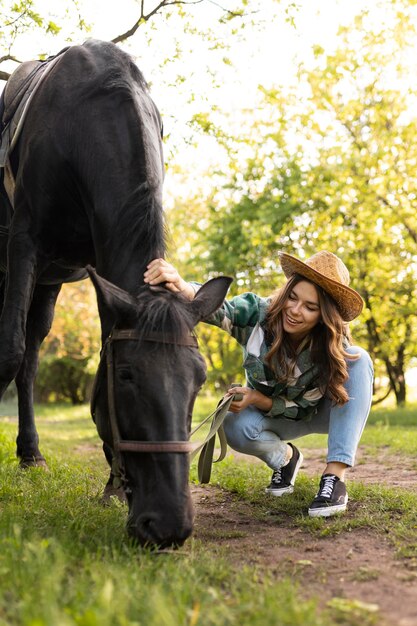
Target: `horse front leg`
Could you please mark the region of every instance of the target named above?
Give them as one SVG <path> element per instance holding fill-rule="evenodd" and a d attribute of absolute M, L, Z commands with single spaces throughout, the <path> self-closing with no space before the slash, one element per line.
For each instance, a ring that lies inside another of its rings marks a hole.
<path fill-rule="evenodd" d="M 46 466 L 46 461 L 39 449 L 39 438 L 36 428 L 33 401 L 33 393 L 34 383 L 38 367 L 40 346 L 50 330 L 52 324 L 56 300 L 61 287 L 60 285 L 37 285 L 34 292 L 32 301 L 28 316 L 26 334 L 26 348 L 22 364 L 16 377 L 16 385 L 18 393 L 18 406 L 19 420 L 17 441 L 17 455 L 20 460 L 21 467 L 40 466 Z"/>
<path fill-rule="evenodd" d="M 35 282 L 35 274 L 37 262 L 35 247 L 31 238 L 25 233 L 11 235 L 9 240 L 8 253 L 8 267 L 3 308 L 0 320 L 0 399 L 10 383 L 16 376 L 20 368 L 25 352 L 25 342 L 27 318 Z"/>

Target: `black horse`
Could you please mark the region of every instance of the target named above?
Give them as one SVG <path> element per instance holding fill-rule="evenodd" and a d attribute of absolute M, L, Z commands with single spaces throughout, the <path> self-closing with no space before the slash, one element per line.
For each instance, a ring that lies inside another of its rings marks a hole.
<path fill-rule="evenodd" d="M 130 57 L 113 44 L 93 40 L 60 52 L 33 95 L 20 133 L 11 150 L 9 168 L 14 180 L 14 192 L 9 203 L 4 188 L 0 189 L 2 228 L 0 262 L 5 272 L 3 309 L 0 321 L 0 394 L 15 379 L 18 392 L 19 416 L 17 451 L 22 466 L 46 464 L 38 445 L 33 408 L 33 387 L 40 345 L 50 329 L 55 303 L 62 283 L 82 277 L 87 266 L 97 292 L 103 346 L 93 399 L 93 414 L 114 476 L 121 478 L 129 504 L 128 531 L 143 544 L 163 546 L 182 544 L 192 531 L 192 509 L 188 485 L 190 416 L 196 395 L 205 377 L 205 366 L 191 331 L 197 322 L 212 313 L 223 301 L 231 280 L 224 277 L 207 282 L 191 303 L 163 288 L 153 290 L 143 284 L 143 274 L 150 259 L 165 255 L 165 242 L 162 206 L 163 163 L 160 116 L 142 75 Z"/>

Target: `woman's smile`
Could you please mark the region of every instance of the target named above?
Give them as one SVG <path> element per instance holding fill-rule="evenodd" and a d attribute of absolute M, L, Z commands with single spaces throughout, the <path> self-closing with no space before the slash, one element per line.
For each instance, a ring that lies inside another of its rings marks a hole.
<path fill-rule="evenodd" d="M 293 339 L 299 340 L 303 338 L 314 328 L 321 318 L 321 314 L 318 293 L 316 287 L 311 283 L 307 281 L 301 281 L 295 285 L 286 302 L 283 309 L 283 325 L 284 331 L 291 335 Z"/>
<path fill-rule="evenodd" d="M 287 311 L 286 316 L 287 314 L 287 319 L 288 319 L 290 323 L 294 323 L 296 324 L 300 322 L 300 320 L 297 320 L 291 317 L 289 313 Z"/>

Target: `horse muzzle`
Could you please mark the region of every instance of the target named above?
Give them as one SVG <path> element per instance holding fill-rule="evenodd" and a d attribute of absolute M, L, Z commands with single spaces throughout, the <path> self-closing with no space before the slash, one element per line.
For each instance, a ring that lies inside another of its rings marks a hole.
<path fill-rule="evenodd" d="M 182 546 L 188 537 L 192 534 L 193 526 L 193 512 L 192 505 L 190 500 L 185 510 L 176 512 L 168 507 L 164 512 L 153 510 L 149 512 L 143 511 L 136 516 L 130 511 L 127 523 L 127 531 L 130 537 L 135 540 L 143 547 L 156 549 L 177 548 Z"/>

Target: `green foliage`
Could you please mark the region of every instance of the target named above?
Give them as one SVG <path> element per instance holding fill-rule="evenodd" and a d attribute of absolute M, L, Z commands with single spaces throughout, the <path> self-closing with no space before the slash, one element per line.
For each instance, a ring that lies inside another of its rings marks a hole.
<path fill-rule="evenodd" d="M 62 27 L 52 21 L 48 21 L 47 30 L 47 32 L 52 34 L 56 35 L 60 32 Z"/>
<path fill-rule="evenodd" d="M 4 0 L 0 5 L 0 44 L 3 50 L 7 50 L 8 54 L 0 56 L 0 64 L 10 61 L 19 62 L 27 59 L 17 59 L 17 55 L 14 51 L 25 41 L 40 35 L 46 38 L 55 37 L 61 33 L 64 25 L 68 28 L 72 27 L 75 21 L 76 27 L 79 31 L 78 36 L 89 28 L 80 15 L 80 9 L 78 0 L 74 0 L 60 14 L 58 18 L 63 20 L 62 25 L 56 21 L 56 11 L 52 12 L 35 0 Z M 0 78 L 5 80 L 16 66 L 10 65 L 10 71 L 6 73 L 0 72 Z M 33 57 L 44 57 L 44 50 L 37 51 L 33 49 Z"/>
<path fill-rule="evenodd" d="M 60 357 L 68 356 L 76 359 L 85 360 L 98 353 L 100 346 L 100 325 L 97 308 L 95 291 L 90 281 L 86 280 L 78 283 L 63 284 L 55 309 L 55 315 L 52 329 L 42 347 L 42 355 L 53 355 Z"/>
<path fill-rule="evenodd" d="M 240 346 L 223 331 L 217 328 L 208 326 L 204 324 L 199 324 L 197 331 L 200 349 L 207 363 L 207 379 L 203 389 L 208 392 L 217 394 L 220 397 L 230 386 L 231 382 L 240 382 L 244 385 L 244 375 L 242 369 L 242 352 Z"/>
<path fill-rule="evenodd" d="M 414 262 L 416 257 L 416 231 L 414 199 L 416 153 L 414 140 L 417 124 L 411 105 L 416 95 L 412 70 L 406 64 L 415 31 L 413 22 L 408 16 L 393 9 L 390 25 L 383 34 L 375 31 L 367 13 L 357 16 L 354 26 L 355 37 L 352 39 L 352 27 L 341 29 L 339 48 L 331 55 L 317 49 L 318 66 L 312 70 L 303 70 L 300 76 L 310 87 L 312 141 L 316 142 L 316 164 L 311 170 L 315 188 L 326 201 L 325 210 L 315 207 L 306 217 L 306 239 L 327 248 L 336 240 L 340 251 L 350 269 L 353 282 L 357 285 L 365 300 L 364 326 L 357 333 L 366 343 L 377 364 L 383 364 L 399 404 L 405 401 L 404 372 L 416 349 L 415 319 L 416 299 Z M 329 135 L 333 142 L 329 147 Z"/>
<path fill-rule="evenodd" d="M 84 281 L 80 283 L 63 285 L 56 307 L 54 323 L 50 332 L 41 349 L 39 369 L 35 385 L 35 399 L 42 402 L 51 401 L 57 402 L 68 400 L 75 404 L 85 402 L 89 399 L 96 369 L 98 364 L 100 343 L 100 327 L 94 290 L 90 281 Z"/>
<path fill-rule="evenodd" d="M 228 148 L 229 164 L 223 177 L 214 171 L 212 192 L 206 196 L 206 210 L 199 209 L 195 221 L 190 220 L 194 232 L 191 252 L 197 261 L 203 259 L 209 273 L 223 272 L 237 276 L 232 290 L 254 290 L 264 296 L 280 285 L 282 276 L 277 260 L 277 252 L 283 249 L 304 259 L 319 249 L 328 249 L 340 255 L 350 270 L 352 284 L 366 300 L 363 315 L 351 325 L 355 341 L 369 350 L 376 366 L 378 398 L 386 392 L 381 382 L 385 378 L 399 405 L 406 402 L 405 373 L 417 351 L 416 292 L 417 230 L 416 206 L 417 121 L 414 104 L 417 96 L 412 62 L 415 37 L 415 16 L 411 4 L 405 0 L 397 3 L 383 2 L 388 20 L 375 26 L 372 13 L 364 10 L 349 24 L 340 29 L 336 46 L 329 51 L 325 45 L 314 46 L 315 60 L 308 66 L 300 64 L 297 85 L 292 89 L 273 88 L 260 90 L 261 98 L 257 110 L 241 116 L 239 137 L 225 139 L 218 121 L 220 144 Z M 207 115 L 200 126 L 212 134 L 215 126 Z M 191 259 L 188 266 L 192 269 L 196 261 Z"/>
<path fill-rule="evenodd" d="M 35 402 L 61 402 L 69 399 L 74 404 L 79 404 L 84 403 L 90 399 L 94 377 L 94 373 L 91 372 L 89 359 L 76 359 L 69 356 L 58 357 L 52 356 L 46 356 L 41 360 L 36 380 L 35 391 Z"/>

